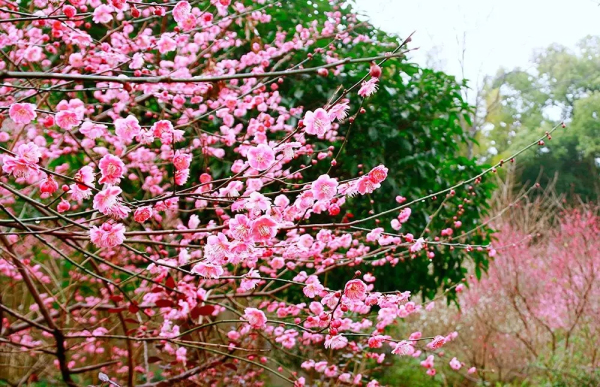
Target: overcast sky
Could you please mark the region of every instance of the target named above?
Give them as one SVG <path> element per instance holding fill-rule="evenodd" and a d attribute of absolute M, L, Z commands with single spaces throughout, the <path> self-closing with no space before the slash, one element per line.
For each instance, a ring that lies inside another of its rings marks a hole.
<path fill-rule="evenodd" d="M 510 69 L 516 67 L 529 68 L 533 50 L 557 43 L 573 48 L 579 40 L 587 35 L 600 35 L 600 0 L 356 0 L 358 9 L 367 16 L 374 25 L 386 31 L 399 34 L 402 38 L 414 31 L 413 47 L 420 47 L 413 60 L 426 65 L 428 54 L 434 58 L 435 68 L 461 77 L 461 60 L 463 47 L 465 51 L 464 69 L 466 78 L 477 82 L 483 75 L 493 75 L 501 65 Z"/>

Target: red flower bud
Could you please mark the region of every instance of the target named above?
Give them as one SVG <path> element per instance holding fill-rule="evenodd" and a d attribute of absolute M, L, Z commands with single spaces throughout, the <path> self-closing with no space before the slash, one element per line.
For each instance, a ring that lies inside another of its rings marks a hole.
<path fill-rule="evenodd" d="M 335 204 L 333 204 L 329 206 L 329 213 L 331 216 L 335 216 L 339 214 L 340 213 L 340 209 L 339 205 Z"/>
<path fill-rule="evenodd" d="M 379 78 L 381 76 L 382 72 L 382 71 L 381 67 L 374 63 L 373 63 L 370 68 L 370 75 L 375 78 Z"/>

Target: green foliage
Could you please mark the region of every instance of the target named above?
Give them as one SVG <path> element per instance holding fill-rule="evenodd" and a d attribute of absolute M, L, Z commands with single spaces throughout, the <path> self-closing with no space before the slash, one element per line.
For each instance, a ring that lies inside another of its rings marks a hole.
<path fill-rule="evenodd" d="M 593 201 L 600 193 L 598 159 L 600 155 L 600 122 L 597 114 L 600 109 L 600 74 L 597 70 L 600 65 L 600 37 L 587 37 L 580 42 L 576 51 L 572 52 L 560 45 L 552 45 L 535 56 L 535 68 L 527 71 L 518 68 L 512 71 L 500 70 L 494 78 L 488 81 L 484 89 L 486 104 L 486 115 L 482 133 L 478 137 L 481 143 L 478 151 L 485 157 L 489 148 L 493 145 L 499 152 L 492 161 L 504 159 L 525 144 L 538 138 L 563 120 L 567 122 L 567 128 L 556 133 L 551 141 L 546 141 L 547 146 L 538 148 L 537 152 L 528 152 L 519 162 L 522 183 L 534 181 L 541 175 L 541 184 L 550 180 L 558 173 L 559 178 L 556 188 L 558 192 Z M 560 120 L 556 116 L 560 110 Z"/>
<path fill-rule="evenodd" d="M 421 67 L 404 58 L 392 58 L 383 65 L 379 91 L 365 100 L 362 105 L 353 104 L 350 110 L 352 115 L 362 106 L 366 112 L 357 116 L 353 125 L 341 124 L 340 133 L 347 141 L 331 173 L 343 179 L 353 178 L 380 164 L 389 168 L 388 178 L 381 187 L 369 197 L 359 196 L 350 200 L 346 208 L 352 208 L 353 220 L 369 216 L 369 211 L 377 213 L 399 205 L 392 199 L 397 195 L 405 196 L 409 201 L 423 197 L 475 176 L 484 169 L 474 161 L 459 157 L 461 146 L 469 139 L 460 124 L 460 118 L 469 118 L 471 109 L 461 96 L 462 85 L 452 76 Z M 461 281 L 465 272 L 461 267 L 466 255 L 463 250 L 440 249 L 431 263 L 423 254 L 415 259 L 408 259 L 391 268 L 387 265 L 385 273 L 377 273 L 377 289 L 383 291 L 401 289 L 423 292 L 424 296 L 432 297 L 440 287 L 446 287 Z M 305 76 L 284 82 L 281 86 L 282 94 L 310 101 L 305 108 L 310 111 L 323 106 L 337 93 L 340 84 L 347 88 L 359 81 L 369 70 L 369 63 L 351 65 L 341 75 L 323 77 Z M 457 190 L 456 197 L 450 198 L 429 225 L 432 236 L 439 235 L 440 230 L 450 226 L 459 204 L 464 204 L 465 212 L 460 218 L 465 230 L 476 227 L 485 215 L 485 201 L 490 195 L 494 185 L 485 181 L 475 186 L 472 204 L 462 203 L 468 192 L 464 186 Z M 346 44 L 336 41 L 341 58 L 373 57 L 392 51 L 402 40 L 363 23 L 358 25 L 351 35 L 364 34 L 372 38 L 375 43 Z M 430 216 L 437 211 L 444 197 L 411 205 L 413 213 L 409 222 L 403 226 L 402 232 L 420 236 L 430 220 Z M 273 19 L 283 30 L 298 24 L 307 25 L 314 16 L 305 9 L 300 9 L 291 2 L 285 5 Z M 490 230 L 484 228 L 470 238 L 469 243 L 487 245 L 490 240 Z M 368 222 L 360 226 L 371 228 L 379 226 L 392 233 L 389 221 L 399 213 L 394 213 L 380 219 L 382 223 Z M 487 268 L 487 254 L 474 251 L 471 255 L 479 271 Z M 330 287 L 340 287 L 355 274 L 349 270 L 345 277 L 328 278 Z M 329 1 L 311 1 L 316 12 L 329 12 L 333 10 Z M 308 172 L 308 176 L 327 173 L 329 169 L 317 167 Z M 323 63 L 321 56 L 317 55 L 305 66 L 312 66 Z M 290 65 L 305 59 L 298 56 L 290 59 Z M 346 15 L 350 12 L 349 8 L 339 10 Z M 335 155 L 342 144 L 341 140 L 336 146 Z M 373 270 L 371 266 L 364 266 L 361 270 Z M 323 221 L 333 221 L 328 217 L 323 216 Z M 331 40 L 322 42 L 325 47 Z M 358 101 L 354 94 L 352 102 Z"/>

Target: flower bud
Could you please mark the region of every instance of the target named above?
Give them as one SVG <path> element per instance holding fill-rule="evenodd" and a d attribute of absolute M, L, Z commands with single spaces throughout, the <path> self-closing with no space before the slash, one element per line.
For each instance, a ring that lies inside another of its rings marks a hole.
<path fill-rule="evenodd" d="M 379 78 L 381 76 L 382 72 L 382 71 L 381 67 L 374 63 L 373 62 L 370 68 L 370 75 L 375 78 Z"/>

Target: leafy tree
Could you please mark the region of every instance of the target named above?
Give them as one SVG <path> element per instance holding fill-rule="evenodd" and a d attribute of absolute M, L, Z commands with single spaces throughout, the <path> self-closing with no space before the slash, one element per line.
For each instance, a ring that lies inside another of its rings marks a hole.
<path fill-rule="evenodd" d="M 535 152 L 530 153 L 519 163 L 522 182 L 535 180 L 541 172 L 542 182 L 550 181 L 557 173 L 560 177 L 555 188 L 560 192 L 579 196 L 586 200 L 596 199 L 600 192 L 598 159 L 600 155 L 598 131 L 599 127 L 598 120 L 600 80 L 598 73 L 600 66 L 600 37 L 588 37 L 580 41 L 575 52 L 559 45 L 553 45 L 535 55 L 535 68 L 528 70 L 518 68 L 511 71 L 501 69 L 495 77 L 488 79 L 484 89 L 486 105 L 484 122 L 481 126 L 477 138 L 480 143 L 479 152 L 485 159 L 495 161 L 503 159 L 527 142 L 542 135 L 562 121 L 567 122 L 567 128 Z"/>
<path fill-rule="evenodd" d="M 342 128 L 340 142 L 344 143 L 343 149 L 336 157 L 337 166 L 331 169 L 347 179 L 382 163 L 389 168 L 389 179 L 380 190 L 372 194 L 370 203 L 360 200 L 354 201 L 352 215 L 358 218 L 366 217 L 370 211 L 378 213 L 390 207 L 389 198 L 399 195 L 410 201 L 447 188 L 480 173 L 487 166 L 478 164 L 475 159 L 461 157 L 461 149 L 469 140 L 467 132 L 461 127 L 461 120 L 470 118 L 471 108 L 461 95 L 462 88 L 466 86 L 448 74 L 421 67 L 409 60 L 408 56 L 383 65 L 380 90 L 369 98 L 369 104 L 365 104 L 365 113 L 360 115 L 353 124 Z M 469 255 L 463 250 L 439 249 L 431 262 L 423 256 L 386 269 L 381 284 L 385 290 L 394 290 L 400 282 L 406 289 L 432 297 L 440 287 L 449 286 L 460 281 L 464 277 L 463 260 Z M 411 206 L 413 213 L 411 222 L 400 231 L 419 236 L 428 225 L 432 233 L 452 226 L 452 217 L 457 215 L 458 205 L 464 204 L 465 209 L 459 217 L 465 228 L 478 226 L 486 213 L 485 199 L 489 198 L 494 185 L 484 180 L 470 191 L 463 189 L 454 197 L 448 199 L 435 218 L 430 218 L 438 209 L 443 197 Z M 308 102 L 306 108 L 312 110 L 328 102 L 341 82 L 352 85 L 360 80 L 369 70 L 369 63 L 356 65 L 352 71 L 337 75 L 331 72 L 318 78 L 303 77 L 303 80 L 283 85 L 286 94 Z M 401 38 L 377 29 L 367 23 L 359 23 L 353 32 L 372 37 L 373 42 L 350 46 L 343 42 L 336 42 L 336 50 L 342 58 L 372 57 L 384 50 L 396 48 Z M 285 4 L 274 18 L 282 29 L 304 23 L 317 15 L 336 10 L 347 16 L 351 14 L 351 8 L 338 8 L 328 1 L 312 1 L 312 8 L 299 8 L 292 1 Z M 469 254 L 475 261 L 479 272 L 487 267 L 487 253 L 475 251 Z M 471 243 L 485 245 L 490 242 L 490 230 L 483 227 Z M 370 223 L 374 227 L 378 225 L 389 231 L 389 218 L 381 217 L 381 223 Z M 467 195 L 473 200 L 470 204 L 462 202 Z M 314 172 L 323 173 L 329 170 L 316 168 Z M 310 64 L 322 63 L 316 57 Z M 299 57 L 291 59 L 290 63 L 297 63 Z M 266 40 L 273 39 L 267 32 Z M 358 109 L 359 103 L 351 108 Z"/>

